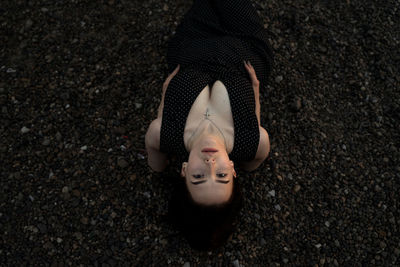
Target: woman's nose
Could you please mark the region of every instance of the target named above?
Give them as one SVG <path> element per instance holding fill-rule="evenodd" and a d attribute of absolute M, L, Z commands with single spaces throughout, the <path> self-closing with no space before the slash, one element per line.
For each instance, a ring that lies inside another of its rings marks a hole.
<path fill-rule="evenodd" d="M 205 162 L 208 163 L 215 163 L 215 159 L 206 159 Z"/>

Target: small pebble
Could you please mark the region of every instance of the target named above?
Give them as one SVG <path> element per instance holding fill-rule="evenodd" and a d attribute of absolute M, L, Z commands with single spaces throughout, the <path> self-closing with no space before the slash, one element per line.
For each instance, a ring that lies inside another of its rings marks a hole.
<path fill-rule="evenodd" d="M 17 195 L 17 200 L 22 201 L 24 196 L 22 195 L 24 194 L 20 193 Z"/>
<path fill-rule="evenodd" d="M 87 217 L 82 217 L 80 220 L 82 224 L 87 225 L 89 221 Z"/>
<path fill-rule="evenodd" d="M 48 241 L 43 245 L 43 249 L 44 248 L 49 250 L 54 249 L 54 245 L 49 241 Z"/>
<path fill-rule="evenodd" d="M 119 158 L 117 163 L 119 167 L 123 169 L 129 166 L 129 163 L 123 158 Z"/>
<path fill-rule="evenodd" d="M 301 186 L 297 184 L 294 186 L 294 192 L 297 193 L 301 188 Z"/>
<path fill-rule="evenodd" d="M 86 151 L 88 148 L 86 144 L 84 147 L 83 145 L 80 149 L 83 151 Z"/>
<path fill-rule="evenodd" d="M 272 197 L 275 197 L 275 190 L 272 190 L 267 193 Z"/>
<path fill-rule="evenodd" d="M 274 206 L 275 209 L 279 211 L 281 210 L 281 208 L 279 204 L 278 204 Z"/>
<path fill-rule="evenodd" d="M 76 189 L 75 188 L 72 192 L 72 194 L 76 197 L 80 197 L 81 195 L 80 191 Z"/>
<path fill-rule="evenodd" d="M 48 146 L 50 144 L 50 140 L 47 138 L 45 138 L 42 143 L 43 146 Z"/>
<path fill-rule="evenodd" d="M 164 4 L 163 7 L 163 11 L 168 11 L 169 10 L 169 6 L 166 4 Z"/>
<path fill-rule="evenodd" d="M 30 129 L 24 126 L 23 126 L 20 131 L 21 131 L 22 134 L 25 134 L 29 132 L 30 130 Z"/>
<path fill-rule="evenodd" d="M 34 22 L 30 19 L 28 19 L 25 24 L 26 29 L 30 29 L 32 27 L 33 23 Z"/>
<path fill-rule="evenodd" d="M 40 222 L 37 226 L 37 227 L 41 233 L 47 233 L 47 226 L 45 224 L 41 223 Z"/>
<path fill-rule="evenodd" d="M 275 80 L 276 83 L 280 83 L 283 79 L 283 77 L 279 75 L 279 76 L 276 77 Z"/>
<path fill-rule="evenodd" d="M 183 266 L 184 267 L 190 267 L 190 263 L 189 262 L 185 262 Z"/>
<path fill-rule="evenodd" d="M 76 239 L 80 240 L 80 238 L 81 240 L 83 236 L 81 232 L 76 232 L 74 235 Z"/>
<path fill-rule="evenodd" d="M 60 132 L 57 132 L 56 135 L 56 139 L 57 141 L 61 141 L 62 140 L 62 136 Z"/>
<path fill-rule="evenodd" d="M 296 97 L 293 102 L 292 101 L 291 107 L 293 110 L 294 111 L 300 111 L 301 107 L 302 107 L 301 100 L 301 99 Z"/>
<path fill-rule="evenodd" d="M 237 259 L 232 262 L 232 263 L 234 267 L 240 267 L 239 259 L 238 261 Z"/>
<path fill-rule="evenodd" d="M 114 133 L 121 135 L 124 135 L 126 132 L 126 128 L 122 127 L 117 127 L 113 129 Z"/>

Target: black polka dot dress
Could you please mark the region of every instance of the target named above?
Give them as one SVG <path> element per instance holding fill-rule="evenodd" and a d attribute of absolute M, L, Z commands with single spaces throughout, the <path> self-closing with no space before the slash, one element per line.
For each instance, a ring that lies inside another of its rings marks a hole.
<path fill-rule="evenodd" d="M 272 55 L 267 38 L 267 31 L 263 28 L 263 24 L 249 0 L 194 0 L 193 5 L 177 28 L 176 33 L 169 42 L 167 58 L 168 65 L 171 73 L 179 63 L 181 69 L 170 82 L 165 95 L 160 140 L 160 151 L 181 156 L 183 160 L 187 160 L 188 154 L 185 148 L 183 139 L 186 120 L 192 105 L 201 91 L 207 84 L 211 87 L 216 80 L 220 80 L 227 89 L 230 101 L 234 125 L 234 146 L 232 151 L 229 155 L 231 160 L 236 162 L 253 160 L 259 144 L 259 130 L 257 118 L 255 112 L 255 100 L 250 78 L 243 64 L 244 59 L 250 61 L 254 68 L 261 85 L 259 90 L 262 90 L 271 69 Z"/>

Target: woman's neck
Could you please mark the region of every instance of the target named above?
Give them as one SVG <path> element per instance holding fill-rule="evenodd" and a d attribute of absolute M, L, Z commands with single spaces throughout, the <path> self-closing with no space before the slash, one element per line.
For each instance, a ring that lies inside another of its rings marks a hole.
<path fill-rule="evenodd" d="M 187 143 L 186 147 L 189 152 L 198 144 L 202 144 L 204 140 L 209 139 L 211 138 L 215 140 L 218 146 L 222 149 L 223 149 L 227 150 L 225 137 L 224 136 L 222 132 L 212 121 L 208 120 L 204 120 L 189 139 Z"/>

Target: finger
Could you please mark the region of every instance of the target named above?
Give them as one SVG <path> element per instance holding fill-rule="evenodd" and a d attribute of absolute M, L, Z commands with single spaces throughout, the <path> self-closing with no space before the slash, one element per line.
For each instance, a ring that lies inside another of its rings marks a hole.
<path fill-rule="evenodd" d="M 175 69 L 171 74 L 171 75 L 175 75 L 179 70 L 180 69 L 180 65 L 178 63 L 178 65 Z"/>
<path fill-rule="evenodd" d="M 172 71 L 174 72 L 171 72 L 168 76 L 168 78 L 175 75 L 178 71 L 180 67 L 180 65 L 179 65 Z"/>
<path fill-rule="evenodd" d="M 251 71 L 251 64 L 250 66 L 249 61 L 244 61 L 245 65 L 245 68 L 249 71 Z"/>

